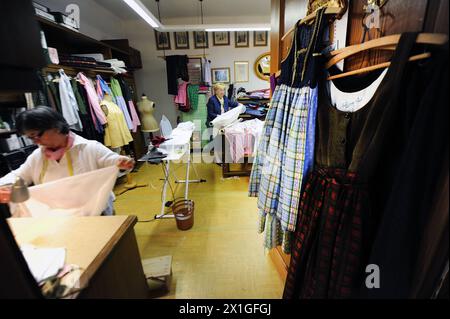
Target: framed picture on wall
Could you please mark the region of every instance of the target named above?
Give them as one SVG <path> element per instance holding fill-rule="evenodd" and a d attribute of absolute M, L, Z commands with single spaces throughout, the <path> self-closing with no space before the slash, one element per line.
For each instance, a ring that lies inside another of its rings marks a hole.
<path fill-rule="evenodd" d="M 208 33 L 204 31 L 195 31 L 193 32 L 194 38 L 194 46 L 196 49 L 207 48 L 208 48 Z"/>
<path fill-rule="evenodd" d="M 234 64 L 234 80 L 236 83 L 241 82 L 249 82 L 249 62 L 247 61 L 235 61 Z"/>
<path fill-rule="evenodd" d="M 212 75 L 212 83 L 230 83 L 230 68 L 213 68 L 211 69 Z"/>
<path fill-rule="evenodd" d="M 249 47 L 249 31 L 235 31 L 235 47 L 238 48 Z"/>
<path fill-rule="evenodd" d="M 213 45 L 216 46 L 223 46 L 230 45 L 230 32 L 213 32 Z"/>
<path fill-rule="evenodd" d="M 189 43 L 189 33 L 187 32 L 174 32 L 175 46 L 176 49 L 188 49 L 190 48 Z"/>
<path fill-rule="evenodd" d="M 266 31 L 254 31 L 253 37 L 254 41 L 254 46 L 267 46 L 268 42 L 267 37 L 268 39 L 268 32 Z"/>
<path fill-rule="evenodd" d="M 170 38 L 170 33 L 168 32 L 159 32 L 155 30 L 155 38 L 156 46 L 157 50 L 169 50 L 171 49 Z"/>

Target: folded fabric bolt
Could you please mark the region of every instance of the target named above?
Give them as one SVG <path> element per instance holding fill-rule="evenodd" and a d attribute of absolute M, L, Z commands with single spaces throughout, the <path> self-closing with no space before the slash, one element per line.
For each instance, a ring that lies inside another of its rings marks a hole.
<path fill-rule="evenodd" d="M 29 189 L 30 199 L 20 205 L 20 217 L 35 217 L 58 216 L 91 216 L 100 215 L 107 206 L 109 197 L 116 181 L 119 170 L 117 166 L 111 166 L 106 168 L 95 170 L 90 172 L 69 177 L 31 187 Z"/>

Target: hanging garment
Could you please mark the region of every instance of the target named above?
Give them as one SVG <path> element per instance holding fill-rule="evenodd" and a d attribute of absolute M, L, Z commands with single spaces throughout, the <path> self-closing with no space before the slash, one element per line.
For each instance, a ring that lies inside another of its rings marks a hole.
<path fill-rule="evenodd" d="M 203 83 L 208 86 L 211 86 L 212 81 L 211 80 L 211 63 L 208 59 L 204 58 L 202 58 L 202 75 Z"/>
<path fill-rule="evenodd" d="M 398 168 L 400 155 L 404 147 L 406 117 L 414 114 L 414 109 L 406 110 L 401 105 L 401 85 L 406 65 L 416 38 L 416 34 L 404 34 L 401 38 L 387 73 L 366 105 L 353 113 L 340 111 L 341 106 L 331 104 L 329 82 L 324 81 L 319 87 L 319 100 L 317 114 L 317 133 L 315 147 L 315 166 L 313 172 L 309 174 L 301 199 L 290 264 L 283 297 L 287 299 L 298 298 L 348 298 L 358 296 L 373 239 L 373 232 L 380 214 L 383 210 L 394 174 Z M 337 88 L 346 92 L 357 92 L 363 97 L 370 84 L 383 74 L 378 70 L 366 76 L 337 79 L 333 82 Z"/>
<path fill-rule="evenodd" d="M 313 117 L 317 106 L 317 75 L 320 74 L 318 56 L 313 53 L 322 51 L 327 44 L 325 40 L 327 29 L 322 10 L 318 11 L 315 21 L 313 25 L 301 25 L 296 28 L 288 57 L 282 63 L 282 75 L 272 97 L 271 106 L 268 111 L 263 132 L 253 165 L 249 185 L 249 196 L 258 196 L 259 222 L 259 232 L 265 231 L 266 237 L 264 242 L 265 248 L 274 248 L 280 244 L 285 253 L 289 253 L 291 244 L 290 239 L 296 226 L 302 183 L 311 165 L 305 163 L 312 163 L 315 143 L 311 143 L 313 136 L 308 138 L 307 133 L 315 130 L 315 123 L 312 118 L 308 121 L 309 116 Z M 267 224 L 265 219 L 268 215 L 272 215 Z M 306 144 L 308 148 L 306 153 Z"/>
<path fill-rule="evenodd" d="M 77 101 L 79 108 L 79 114 L 83 127 L 83 131 L 79 133 L 82 137 L 89 139 L 100 141 L 103 141 L 103 136 L 99 135 L 95 128 L 95 123 L 93 122 L 89 107 L 88 106 L 89 103 L 84 90 L 81 85 L 76 79 L 72 79 L 71 82 L 75 97 Z"/>
<path fill-rule="evenodd" d="M 95 89 L 92 83 L 84 74 L 80 72 L 77 76 L 77 78 L 84 87 L 87 96 L 93 122 L 98 133 L 103 133 L 104 132 L 102 125 L 105 125 L 107 122 L 106 117 L 102 110 L 100 106 L 98 97 Z"/>
<path fill-rule="evenodd" d="M 187 88 L 187 100 L 189 101 L 190 109 L 191 110 L 196 110 L 198 105 L 198 97 L 199 85 L 195 85 L 189 84 Z"/>
<path fill-rule="evenodd" d="M 180 111 L 187 112 L 189 111 L 187 100 L 187 87 L 188 83 L 183 81 L 178 85 L 178 89 L 177 94 L 174 98 L 174 102 L 177 104 Z"/>
<path fill-rule="evenodd" d="M 49 102 L 53 104 L 50 106 L 59 112 L 62 113 L 60 98 L 58 86 L 53 81 L 53 76 L 49 74 L 48 74 L 46 78 L 46 82 L 49 99 Z"/>
<path fill-rule="evenodd" d="M 119 106 L 123 113 L 129 130 L 133 130 L 136 131 L 135 126 L 131 118 L 128 110 L 127 105 L 124 99 L 121 88 L 119 83 L 115 78 L 111 78 L 111 91 L 115 99 L 117 105 Z"/>
<path fill-rule="evenodd" d="M 431 298 L 440 284 L 441 277 L 448 264 L 449 254 L 448 165 L 449 139 L 448 133 L 449 99 L 449 70 L 448 45 L 444 48 L 437 48 L 431 51 L 432 56 L 429 60 L 415 63 L 409 63 L 399 90 L 404 93 L 401 99 L 401 114 L 395 118 L 395 135 L 405 136 L 407 140 L 396 169 L 390 172 L 393 177 L 389 184 L 389 197 L 384 208 L 368 262 L 377 264 L 381 268 L 382 283 L 379 289 L 368 289 L 363 285 L 363 295 L 372 298 Z M 386 135 L 387 139 L 392 139 L 393 135 Z"/>
<path fill-rule="evenodd" d="M 99 75 L 97 75 L 96 78 L 96 90 L 98 97 L 100 101 L 104 99 L 104 97 L 105 93 L 111 96 L 112 97 L 112 101 L 117 104 L 117 102 L 113 94 L 111 89 L 103 78 Z"/>
<path fill-rule="evenodd" d="M 111 166 L 106 168 L 100 169 L 74 176 L 60 179 L 40 185 L 29 187 L 30 199 L 24 203 L 20 210 L 22 214 L 20 217 L 80 216 L 92 216 L 101 215 L 103 211 L 107 208 L 110 195 L 115 183 L 119 169 L 115 166 Z M 86 196 L 86 194 L 95 194 L 95 196 Z"/>
<path fill-rule="evenodd" d="M 189 60 L 187 55 L 174 55 L 170 56 L 166 56 L 167 83 L 168 87 L 168 94 L 174 95 L 178 95 L 178 79 L 182 79 L 183 81 L 188 82 L 189 81 L 189 77 L 187 65 Z"/>
<path fill-rule="evenodd" d="M 133 95 L 128 84 L 126 83 L 122 77 L 118 77 L 117 79 L 120 85 L 124 99 L 128 104 L 129 113 L 131 117 L 132 123 L 133 121 L 133 132 L 137 132 L 137 127 L 141 125 L 141 123 L 134 104 L 133 99 Z"/>
<path fill-rule="evenodd" d="M 107 125 L 105 128 L 104 144 L 109 147 L 114 148 L 118 148 L 129 144 L 133 140 L 124 118 L 123 112 L 121 110 L 114 102 L 106 100 L 102 100 L 101 105 L 106 107 L 106 111 Z"/>
<path fill-rule="evenodd" d="M 62 114 L 67 122 L 70 128 L 77 131 L 82 131 L 82 125 L 81 120 L 78 113 L 79 109 L 70 81 L 68 77 L 65 73 L 63 69 L 60 69 L 59 72 L 60 77 L 59 82 L 59 89 L 61 104 Z"/>

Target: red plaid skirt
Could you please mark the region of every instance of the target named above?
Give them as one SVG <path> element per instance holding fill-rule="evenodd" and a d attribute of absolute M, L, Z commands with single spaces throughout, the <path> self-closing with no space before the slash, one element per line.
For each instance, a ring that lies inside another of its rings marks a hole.
<path fill-rule="evenodd" d="M 356 294 L 361 284 L 363 272 L 362 266 L 363 252 L 363 227 L 361 215 L 369 212 L 369 198 L 366 185 L 358 183 L 358 175 L 342 169 L 319 168 L 310 173 L 301 199 L 299 210 L 299 217 L 293 243 L 291 261 L 285 286 L 283 298 L 287 299 L 302 298 L 350 298 Z"/>

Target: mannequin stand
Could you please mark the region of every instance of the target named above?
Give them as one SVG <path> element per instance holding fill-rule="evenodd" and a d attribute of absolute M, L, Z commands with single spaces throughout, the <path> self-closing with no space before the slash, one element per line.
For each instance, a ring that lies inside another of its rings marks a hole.
<path fill-rule="evenodd" d="M 116 197 L 117 196 L 121 195 L 126 192 L 133 189 L 142 187 L 146 187 L 149 185 L 147 184 L 139 184 L 133 180 L 131 173 L 129 173 L 125 176 L 127 177 L 127 181 L 123 189 L 117 192 L 115 192 Z"/>

